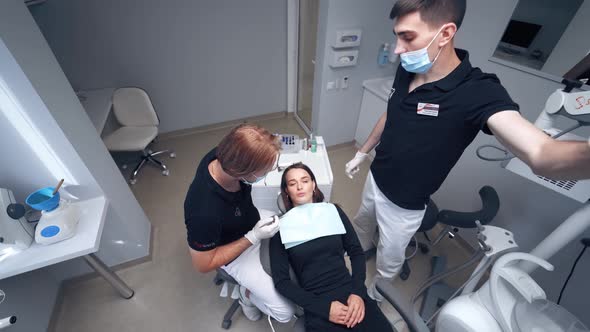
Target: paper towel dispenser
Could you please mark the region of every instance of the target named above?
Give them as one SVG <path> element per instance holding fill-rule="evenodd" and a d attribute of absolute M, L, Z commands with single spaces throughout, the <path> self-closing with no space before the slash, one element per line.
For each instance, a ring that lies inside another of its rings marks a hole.
<path fill-rule="evenodd" d="M 333 68 L 353 66 L 357 64 L 358 55 L 359 51 L 357 50 L 344 50 L 346 51 L 338 50 L 332 50 L 332 54 L 329 65 Z"/>

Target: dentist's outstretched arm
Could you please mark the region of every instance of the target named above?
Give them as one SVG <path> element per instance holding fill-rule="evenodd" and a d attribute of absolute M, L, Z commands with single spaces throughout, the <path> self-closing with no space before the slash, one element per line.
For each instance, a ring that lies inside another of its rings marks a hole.
<path fill-rule="evenodd" d="M 500 143 L 530 167 L 534 173 L 540 175 L 557 180 L 562 179 L 574 180 L 585 179 L 590 179 L 590 141 L 564 141 L 552 139 L 542 131 L 524 118 L 517 111 L 504 111 L 493 114 L 487 121 L 488 126 Z"/>

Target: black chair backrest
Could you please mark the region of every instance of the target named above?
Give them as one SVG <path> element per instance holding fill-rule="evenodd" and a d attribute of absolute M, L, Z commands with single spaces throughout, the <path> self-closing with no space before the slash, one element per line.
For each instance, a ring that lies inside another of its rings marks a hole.
<path fill-rule="evenodd" d="M 431 230 L 436 224 L 437 223 L 439 211 L 437 206 L 434 201 L 430 200 L 429 200 L 421 225 L 418 230 L 419 232 L 423 232 Z"/>
<path fill-rule="evenodd" d="M 270 242 L 270 239 L 263 239 L 260 243 L 260 260 L 264 271 L 270 276 L 272 276 L 272 273 L 270 261 L 270 250 L 269 246 Z M 291 280 L 296 283 L 295 284 L 299 285 L 297 278 L 292 268 L 290 266 L 289 273 L 290 271 Z"/>
<path fill-rule="evenodd" d="M 479 220 L 482 225 L 488 224 L 496 215 L 499 209 L 500 203 L 498 195 L 493 187 L 485 185 L 478 191 L 482 202 L 482 207 L 480 210 L 473 212 L 463 212 L 447 210 L 441 210 L 438 215 L 438 222 L 448 225 L 461 228 L 473 228 L 477 227 L 475 221 Z"/>

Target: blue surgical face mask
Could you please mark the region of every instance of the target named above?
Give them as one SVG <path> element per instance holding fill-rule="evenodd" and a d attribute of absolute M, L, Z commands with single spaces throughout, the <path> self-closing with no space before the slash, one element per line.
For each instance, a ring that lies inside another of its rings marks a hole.
<path fill-rule="evenodd" d="M 442 49 L 440 49 L 435 58 L 431 63 L 428 53 L 428 49 L 433 42 L 441 31 L 443 27 L 441 27 L 437 33 L 428 45 L 424 48 L 413 51 L 407 52 L 400 54 L 401 63 L 403 68 L 407 71 L 413 73 L 422 74 L 428 72 L 434 63 L 437 59 Z"/>
<path fill-rule="evenodd" d="M 259 177 L 254 174 L 252 174 L 255 178 L 255 180 L 253 181 L 249 181 L 244 178 L 241 178 L 241 181 L 246 184 L 249 185 L 253 185 L 253 184 L 261 181 L 266 177 L 266 173 L 264 176 Z"/>

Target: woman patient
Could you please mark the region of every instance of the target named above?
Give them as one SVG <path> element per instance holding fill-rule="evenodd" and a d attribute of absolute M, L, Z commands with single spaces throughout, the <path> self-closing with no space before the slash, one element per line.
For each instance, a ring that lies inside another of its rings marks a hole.
<path fill-rule="evenodd" d="M 304 309 L 306 331 L 393 331 L 388 321 L 374 301 L 367 296 L 365 284 L 365 257 L 357 236 L 348 218 L 340 208 L 336 206 L 337 211 L 346 232 L 346 234 L 323 236 L 287 249 L 282 243 L 281 236 L 278 232 L 270 241 L 270 259 L 274 283 L 278 292 Z M 300 163 L 289 166 L 282 174 L 281 190 L 286 210 L 305 204 L 323 202 L 324 196 L 316 185 L 314 174 L 306 165 Z M 345 265 L 344 252 L 351 258 L 352 276 Z M 289 265 L 293 269 L 300 285 L 296 285 L 290 278 Z"/>

